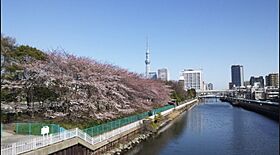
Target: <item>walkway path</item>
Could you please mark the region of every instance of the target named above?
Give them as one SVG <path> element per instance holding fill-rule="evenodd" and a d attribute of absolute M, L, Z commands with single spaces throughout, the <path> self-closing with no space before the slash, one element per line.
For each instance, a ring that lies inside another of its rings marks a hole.
<path fill-rule="evenodd" d="M 8 130 L 3 130 L 2 133 L 1 141 L 1 145 L 4 145 L 8 143 L 13 143 L 23 141 L 28 140 L 32 138 L 36 138 L 41 136 L 27 135 L 21 135 L 15 134 Z"/>

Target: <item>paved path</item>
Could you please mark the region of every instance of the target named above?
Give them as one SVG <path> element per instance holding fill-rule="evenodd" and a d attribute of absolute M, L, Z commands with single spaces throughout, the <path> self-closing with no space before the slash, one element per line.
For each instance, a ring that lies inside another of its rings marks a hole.
<path fill-rule="evenodd" d="M 9 143 L 14 143 L 19 141 L 23 141 L 31 138 L 39 137 L 41 136 L 27 135 L 19 135 L 15 134 L 10 131 L 6 130 L 3 130 L 2 133 L 1 141 L 1 145 L 3 145 Z"/>

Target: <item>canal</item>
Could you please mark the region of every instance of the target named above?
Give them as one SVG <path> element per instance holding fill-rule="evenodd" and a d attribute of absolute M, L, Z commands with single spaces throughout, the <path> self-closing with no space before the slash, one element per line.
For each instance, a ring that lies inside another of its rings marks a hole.
<path fill-rule="evenodd" d="M 277 155 L 279 154 L 279 123 L 259 114 L 239 108 L 231 106 L 229 103 L 219 101 L 218 99 L 206 99 L 190 110 L 184 113 L 178 118 L 164 131 L 157 136 L 139 144 L 131 150 L 124 154 L 129 155 L 184 155 L 188 154 L 193 155 L 202 155 L 206 154 L 223 155 L 227 155 L 231 154 L 238 155 L 258 154 Z"/>

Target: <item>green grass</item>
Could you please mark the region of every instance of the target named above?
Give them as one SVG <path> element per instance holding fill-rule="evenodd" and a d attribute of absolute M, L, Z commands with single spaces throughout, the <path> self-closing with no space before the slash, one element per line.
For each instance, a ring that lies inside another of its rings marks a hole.
<path fill-rule="evenodd" d="M 66 121 L 64 120 L 45 120 L 44 123 L 49 124 L 58 124 L 62 127 L 66 129 L 80 128 L 81 129 L 87 128 L 98 125 L 104 123 L 105 123 L 105 122 L 93 120 L 88 120 L 81 122 Z"/>

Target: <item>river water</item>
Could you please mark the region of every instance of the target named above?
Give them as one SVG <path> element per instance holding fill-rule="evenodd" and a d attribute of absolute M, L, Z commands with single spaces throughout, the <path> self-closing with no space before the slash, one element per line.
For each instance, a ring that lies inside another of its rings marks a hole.
<path fill-rule="evenodd" d="M 128 155 L 187 155 L 185 154 L 194 155 L 244 155 L 254 154 L 267 155 L 279 155 L 279 123 L 259 114 L 239 108 L 231 106 L 228 102 L 222 102 L 217 99 L 207 99 L 200 102 L 194 107 L 180 116 L 164 131 L 157 136 L 141 143 L 125 154 Z"/>

